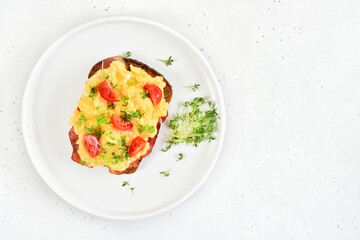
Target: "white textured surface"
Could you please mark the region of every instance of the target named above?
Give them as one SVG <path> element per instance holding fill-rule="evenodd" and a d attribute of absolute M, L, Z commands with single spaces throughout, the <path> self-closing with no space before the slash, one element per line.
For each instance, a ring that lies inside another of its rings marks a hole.
<path fill-rule="evenodd" d="M 0 82 L 0 118 L 2 129 L 0 139 L 0 239 L 73 239 L 186 239 L 343 239 L 360 239 L 360 80 L 360 2 L 332 0 L 324 1 L 247 0 L 221 1 L 183 1 L 179 4 L 172 1 L 77 1 L 63 0 L 56 3 L 49 1 L 0 1 L 0 64 L 2 72 Z M 228 119 L 225 143 L 215 170 L 199 191 L 181 205 L 161 215 L 138 221 L 114 221 L 91 216 L 71 207 L 54 194 L 39 177 L 27 156 L 21 133 L 20 118 L 21 100 L 27 79 L 38 58 L 56 39 L 79 24 L 105 16 L 136 16 L 158 21 L 180 32 L 201 49 L 217 73 L 225 98 Z"/>

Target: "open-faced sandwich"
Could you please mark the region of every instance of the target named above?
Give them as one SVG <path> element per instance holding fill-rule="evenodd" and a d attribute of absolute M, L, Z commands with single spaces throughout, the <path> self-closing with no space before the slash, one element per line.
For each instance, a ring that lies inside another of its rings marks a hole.
<path fill-rule="evenodd" d="M 110 172 L 114 174 L 128 174 L 136 171 L 142 159 L 150 154 L 157 138 L 161 124 L 167 117 L 169 103 L 172 97 L 172 87 L 165 78 L 155 70 L 137 60 L 115 56 L 99 62 L 90 70 L 85 88 L 74 112 L 69 122 L 72 127 L 69 133 L 69 137 L 73 148 L 72 160 L 87 167 L 104 166 L 108 167 Z"/>

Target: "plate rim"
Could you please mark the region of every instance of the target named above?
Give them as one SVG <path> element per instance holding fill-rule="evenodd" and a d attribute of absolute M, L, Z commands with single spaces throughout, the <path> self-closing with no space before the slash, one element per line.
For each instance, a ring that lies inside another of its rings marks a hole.
<path fill-rule="evenodd" d="M 79 25 L 68 31 L 52 43 L 43 53 L 34 66 L 26 84 L 22 100 L 21 121 L 23 136 L 27 152 L 37 172 L 41 178 L 52 191 L 66 202 L 86 213 L 108 219 L 124 220 L 141 219 L 160 214 L 169 210 L 177 206 L 186 200 L 198 190 L 208 178 L 218 160 L 223 144 L 226 128 L 226 114 L 223 94 L 217 77 L 212 67 L 200 51 L 200 50 L 185 37 L 171 28 L 157 22 L 144 18 L 124 16 L 116 16 L 97 19 Z M 40 161 L 38 161 L 36 153 L 37 151 L 37 147 L 33 138 L 34 132 L 31 127 L 31 120 L 30 123 L 26 121 L 28 116 L 31 116 L 31 104 L 34 92 L 30 89 L 36 82 L 35 75 L 44 58 L 46 58 L 53 48 L 55 48 L 65 40 L 75 34 L 82 30 L 98 24 L 111 22 L 115 21 L 128 22 L 132 22 L 150 25 L 165 31 L 173 35 L 186 44 L 202 61 L 207 71 L 215 81 L 212 81 L 218 93 L 220 98 L 218 99 L 222 112 L 219 114 L 222 122 L 223 129 L 217 138 L 218 144 L 219 146 L 216 152 L 214 160 L 211 165 L 205 173 L 201 180 L 192 186 L 189 191 L 175 201 L 163 207 L 155 208 L 155 210 L 143 214 L 129 215 L 109 214 L 91 210 L 73 202 L 67 195 L 56 188 L 46 176 L 41 167 Z"/>

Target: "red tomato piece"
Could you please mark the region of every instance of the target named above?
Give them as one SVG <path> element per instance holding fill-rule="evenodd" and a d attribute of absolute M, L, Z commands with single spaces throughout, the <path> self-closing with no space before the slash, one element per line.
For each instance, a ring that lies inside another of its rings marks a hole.
<path fill-rule="evenodd" d="M 115 113 L 111 118 L 111 120 L 113 127 L 119 130 L 126 131 L 126 130 L 130 130 L 133 126 L 133 124 L 127 119 L 122 119 L 119 115 L 115 115 Z"/>
<path fill-rule="evenodd" d="M 104 80 L 99 86 L 99 92 L 102 98 L 109 102 L 116 102 L 118 101 L 116 97 L 115 90 L 110 83 L 110 81 L 108 80 Z"/>
<path fill-rule="evenodd" d="M 148 91 L 148 95 L 151 100 L 153 104 L 154 105 L 158 105 L 162 98 L 162 93 L 161 89 L 157 86 L 156 85 L 146 84 L 143 89 Z"/>
<path fill-rule="evenodd" d="M 133 140 L 130 145 L 129 150 L 129 156 L 130 158 L 134 156 L 140 152 L 145 146 L 146 145 L 146 141 L 142 138 L 138 136 L 134 139 Z"/>
<path fill-rule="evenodd" d="M 91 157 L 93 157 L 93 158 L 97 156 L 99 152 L 100 148 L 100 144 L 97 138 L 93 135 L 85 135 L 83 138 L 83 143 L 85 147 L 85 148 Z"/>

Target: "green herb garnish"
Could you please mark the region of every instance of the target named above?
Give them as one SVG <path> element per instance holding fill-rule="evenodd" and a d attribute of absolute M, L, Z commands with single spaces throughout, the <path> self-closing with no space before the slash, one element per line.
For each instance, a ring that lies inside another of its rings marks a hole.
<path fill-rule="evenodd" d="M 94 129 L 86 127 L 85 125 L 83 128 L 83 129 L 86 133 L 91 134 L 92 134 L 96 131 Z"/>
<path fill-rule="evenodd" d="M 104 161 L 105 159 L 106 164 L 105 162 L 105 166 L 108 166 L 111 162 L 110 158 L 108 158 L 107 153 L 107 152 L 102 146 L 101 148 L 103 152 L 103 153 L 98 156 L 103 159 Z"/>
<path fill-rule="evenodd" d="M 113 140 L 115 140 L 115 138 L 112 133 L 113 132 L 109 132 L 104 135 L 108 136 Z"/>
<path fill-rule="evenodd" d="M 83 129 L 85 132 L 91 135 L 93 135 L 97 137 L 98 140 L 103 133 L 104 135 L 104 131 L 100 131 L 99 129 L 95 129 L 84 126 Z"/>
<path fill-rule="evenodd" d="M 116 140 L 118 141 L 118 145 L 121 147 L 125 146 L 126 142 L 126 136 L 121 136 L 121 141 L 120 139 Z"/>
<path fill-rule="evenodd" d="M 162 174 L 166 177 L 167 177 L 171 174 L 168 172 L 172 169 L 168 169 L 167 171 L 163 171 L 159 173 Z"/>
<path fill-rule="evenodd" d="M 78 125 L 80 126 L 81 125 L 88 120 L 84 115 L 82 111 L 81 114 L 78 120 Z"/>
<path fill-rule="evenodd" d="M 124 101 L 123 102 L 122 106 L 126 107 L 128 104 L 129 97 L 127 96 L 122 96 L 120 100 L 120 101 Z"/>
<path fill-rule="evenodd" d="M 122 185 L 122 187 L 129 186 L 130 186 L 129 181 L 124 181 Z"/>
<path fill-rule="evenodd" d="M 140 111 L 139 110 L 135 112 L 133 111 L 130 112 L 133 118 L 140 118 L 140 119 L 144 116 L 145 112 L 144 113 L 140 113 Z"/>
<path fill-rule="evenodd" d="M 99 87 L 93 87 L 89 86 L 90 88 L 90 92 L 88 96 L 89 98 L 93 99 L 94 98 L 96 93 L 97 93 Z"/>
<path fill-rule="evenodd" d="M 142 95 L 142 99 L 146 99 L 148 96 L 148 90 L 144 90 L 144 91 L 139 93 Z"/>
<path fill-rule="evenodd" d="M 96 125 L 106 124 L 110 124 L 111 122 L 112 121 L 108 122 L 107 122 L 105 118 L 105 114 L 103 113 L 99 115 L 96 119 Z"/>
<path fill-rule="evenodd" d="M 173 61 L 174 61 L 171 56 L 166 60 L 160 59 L 155 59 L 157 60 L 165 63 L 166 65 L 167 66 L 172 65 Z"/>
<path fill-rule="evenodd" d="M 123 158 L 119 155 L 116 155 L 113 151 L 112 156 L 114 160 L 114 163 L 112 164 L 116 164 L 120 161 L 123 162 Z"/>
<path fill-rule="evenodd" d="M 107 110 L 114 109 L 115 109 L 115 107 L 114 103 L 109 103 L 108 101 L 107 106 Z"/>
<path fill-rule="evenodd" d="M 146 131 L 147 127 L 147 125 L 144 126 L 140 124 L 138 130 L 141 134 L 143 132 Z"/>
<path fill-rule="evenodd" d="M 130 80 L 128 83 L 129 86 L 134 86 L 135 85 L 135 81 L 134 80 Z"/>
<path fill-rule="evenodd" d="M 123 110 L 121 110 L 119 111 L 123 114 L 120 116 L 123 120 L 131 120 L 132 118 L 132 114 L 130 114 Z"/>
<path fill-rule="evenodd" d="M 101 149 L 106 155 L 107 151 L 103 146 L 102 147 L 101 145 Z"/>
<path fill-rule="evenodd" d="M 182 112 L 176 115 L 173 120 L 170 120 L 169 128 L 173 130 L 169 133 L 170 138 L 167 142 L 168 144 L 165 149 L 161 150 L 165 152 L 169 150 L 171 146 L 176 145 L 180 143 L 192 144 L 193 146 L 197 147 L 199 143 L 205 140 L 211 141 L 215 139 L 213 135 L 217 125 L 218 115 L 216 111 L 215 105 L 212 101 L 208 101 L 204 98 L 200 97 L 184 103 Z"/>
<path fill-rule="evenodd" d="M 136 188 L 132 187 L 130 189 L 132 193 L 133 196 L 134 193 L 134 189 Z"/>
<path fill-rule="evenodd" d="M 116 90 L 118 90 L 118 86 L 111 81 L 110 82 L 111 86 Z"/>
<path fill-rule="evenodd" d="M 131 113 L 132 117 L 136 118 L 139 117 L 139 112 L 135 111 L 137 112 L 131 111 Z"/>
<path fill-rule="evenodd" d="M 153 133 L 155 131 L 155 127 L 153 126 L 148 126 L 148 131 L 149 133 Z"/>
<path fill-rule="evenodd" d="M 160 150 L 164 152 L 165 152 L 169 150 L 170 149 L 172 145 L 168 145 L 163 149 Z"/>
<path fill-rule="evenodd" d="M 125 56 L 123 56 L 123 58 L 127 58 L 131 56 L 133 54 L 129 51 L 127 51 Z"/>
<path fill-rule="evenodd" d="M 87 163 L 85 161 L 81 161 L 81 165 L 83 165 Z"/>
<path fill-rule="evenodd" d="M 179 161 L 183 159 L 183 154 L 181 153 L 179 153 L 179 158 L 175 161 Z"/>
<path fill-rule="evenodd" d="M 191 86 L 185 86 L 183 87 L 190 88 L 195 92 L 196 92 L 196 91 L 200 85 L 201 84 L 195 84 Z"/>
<path fill-rule="evenodd" d="M 150 133 L 153 133 L 155 131 L 155 127 L 153 126 L 147 125 L 149 124 L 144 125 L 144 126 L 140 124 L 138 130 L 140 133 L 145 132 L 146 130 Z"/>
<path fill-rule="evenodd" d="M 96 110 L 99 111 L 100 107 L 99 105 L 97 108 L 96 106 Z"/>
<path fill-rule="evenodd" d="M 111 158 L 105 157 L 104 156 L 104 160 L 107 162 L 105 162 L 105 166 L 110 166 L 108 165 L 113 164 L 113 162 L 109 159 Z"/>
<path fill-rule="evenodd" d="M 129 156 L 129 147 L 127 146 L 122 147 L 124 148 L 119 148 L 121 152 L 121 153 L 126 160 L 128 160 Z"/>
<path fill-rule="evenodd" d="M 144 116 L 145 112 L 141 114 L 139 110 L 135 112 L 136 111 L 130 111 L 130 113 L 129 113 L 124 110 L 120 110 L 121 114 L 120 117 L 124 120 L 131 120 L 133 118 L 140 118 L 140 119 Z"/>
<path fill-rule="evenodd" d="M 111 162 L 111 163 L 115 165 L 116 164 L 120 161 L 121 162 L 123 162 L 124 158 L 126 160 L 128 160 L 129 156 L 129 147 L 125 145 L 126 143 L 126 137 L 124 136 L 122 136 L 121 139 L 117 139 L 119 147 L 120 153 L 121 154 L 115 154 L 115 152 L 112 153 L 112 159 L 115 161 Z M 107 143 L 106 145 L 110 146 L 114 146 L 116 144 L 108 142 Z"/>

